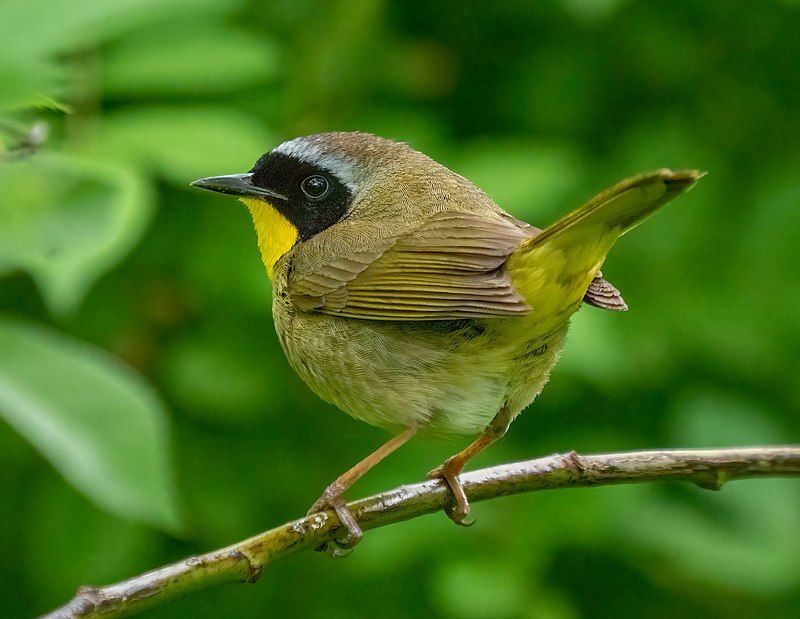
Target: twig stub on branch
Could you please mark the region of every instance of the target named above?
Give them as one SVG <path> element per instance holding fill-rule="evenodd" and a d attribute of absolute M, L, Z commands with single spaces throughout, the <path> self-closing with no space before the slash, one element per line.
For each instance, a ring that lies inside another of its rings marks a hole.
<path fill-rule="evenodd" d="M 800 476 L 800 446 L 782 446 L 703 450 L 664 450 L 581 456 L 573 452 L 473 471 L 460 476 L 469 500 L 473 502 L 507 495 L 550 489 L 672 480 L 692 482 L 703 488 L 718 490 L 729 480 L 753 477 Z M 265 565 L 284 555 L 309 548 L 315 548 L 335 537 L 339 524 L 333 511 L 312 515 L 287 523 L 228 547 L 186 559 L 105 587 L 81 587 L 70 602 L 46 615 L 50 619 L 63 619 L 79 617 L 117 617 L 132 614 L 195 590 L 229 582 L 254 582 L 259 578 Z M 398 488 L 350 503 L 349 508 L 364 531 L 442 510 L 450 499 L 449 489 L 439 479 Z"/>

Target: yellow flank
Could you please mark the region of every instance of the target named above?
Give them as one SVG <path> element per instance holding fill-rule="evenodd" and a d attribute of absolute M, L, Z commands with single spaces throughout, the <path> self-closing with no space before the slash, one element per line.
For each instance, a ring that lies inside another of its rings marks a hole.
<path fill-rule="evenodd" d="M 531 308 L 531 313 L 524 318 L 529 325 L 536 325 L 535 333 L 546 333 L 564 324 L 579 305 L 590 283 L 601 267 L 605 256 L 604 248 L 595 246 L 594 251 L 583 252 L 581 247 L 575 247 L 575 252 L 566 252 L 559 248 L 546 243 L 527 251 L 518 251 L 509 258 L 507 269 L 516 290 L 524 297 Z M 576 253 L 581 253 L 580 259 L 576 260 Z"/>
<path fill-rule="evenodd" d="M 575 216 L 555 234 L 545 236 L 541 242 L 525 242 L 510 256 L 506 266 L 515 288 L 533 309 L 528 316 L 529 324 L 537 324 L 537 330 L 548 331 L 564 323 L 579 305 L 590 283 L 601 267 L 609 250 L 620 235 L 618 227 L 607 225 L 610 210 L 606 209 L 597 213 L 596 220 Z"/>
<path fill-rule="evenodd" d="M 261 199 L 241 198 L 251 213 L 257 235 L 259 247 L 263 262 L 270 278 L 273 277 L 275 263 L 296 244 L 299 236 L 297 228 L 269 203 Z"/>

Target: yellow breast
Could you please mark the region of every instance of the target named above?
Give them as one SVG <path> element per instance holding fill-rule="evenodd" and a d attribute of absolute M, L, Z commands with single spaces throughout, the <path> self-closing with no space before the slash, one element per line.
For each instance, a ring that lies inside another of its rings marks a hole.
<path fill-rule="evenodd" d="M 273 277 L 275 263 L 287 252 L 292 248 L 297 241 L 299 236 L 297 228 L 277 210 L 270 204 L 260 199 L 240 198 L 251 213 L 258 239 L 258 243 L 263 262 L 266 267 L 269 277 Z"/>

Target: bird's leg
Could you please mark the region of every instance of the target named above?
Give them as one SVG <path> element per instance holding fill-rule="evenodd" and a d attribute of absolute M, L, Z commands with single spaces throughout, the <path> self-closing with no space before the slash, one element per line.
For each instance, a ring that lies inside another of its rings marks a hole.
<path fill-rule="evenodd" d="M 469 526 L 473 523 L 465 520 L 470 511 L 470 506 L 462 485 L 458 480 L 458 476 L 463 470 L 467 462 L 473 457 L 504 436 L 511 422 L 511 418 L 506 407 L 504 405 L 481 435 L 464 449 L 448 459 L 441 465 L 429 472 L 427 476 L 431 479 L 438 478 L 444 479 L 453 494 L 454 504 L 446 512 L 448 516 L 455 523 L 462 526 Z"/>
<path fill-rule="evenodd" d="M 376 450 L 340 476 L 326 488 L 321 497 L 312 505 L 307 514 L 310 515 L 330 508 L 334 510 L 342 526 L 347 529 L 347 537 L 342 541 L 332 545 L 333 554 L 338 557 L 344 554 L 341 549 L 348 550 L 354 547 L 360 540 L 362 536 L 362 532 L 357 522 L 348 509 L 341 495 L 369 470 L 413 437 L 418 429 L 410 427 L 385 443 Z"/>

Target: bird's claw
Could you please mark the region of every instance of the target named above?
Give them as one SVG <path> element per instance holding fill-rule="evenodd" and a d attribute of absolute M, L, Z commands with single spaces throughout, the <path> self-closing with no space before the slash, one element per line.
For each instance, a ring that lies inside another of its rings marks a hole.
<path fill-rule="evenodd" d="M 333 509 L 337 516 L 341 525 L 347 531 L 345 536 L 328 541 L 314 549 L 320 552 L 325 552 L 336 558 L 343 558 L 349 555 L 363 537 L 363 532 L 347 507 L 346 503 L 340 495 L 330 495 L 326 492 L 313 504 L 307 514 L 309 515 L 329 509 Z"/>
<path fill-rule="evenodd" d="M 470 512 L 470 505 L 467 503 L 465 512 L 459 505 L 451 505 L 444 509 L 445 513 L 451 521 L 458 526 L 467 528 L 472 526 L 476 523 L 477 519 L 466 520 L 466 519 Z"/>
<path fill-rule="evenodd" d="M 458 480 L 458 473 L 459 475 L 463 467 L 458 467 L 450 459 L 427 474 L 427 479 L 440 479 L 444 480 L 450 489 L 454 501 L 444 510 L 446 515 L 457 525 L 465 527 L 469 527 L 475 524 L 475 520 L 465 520 L 470 512 L 470 506 L 462 485 Z"/>

